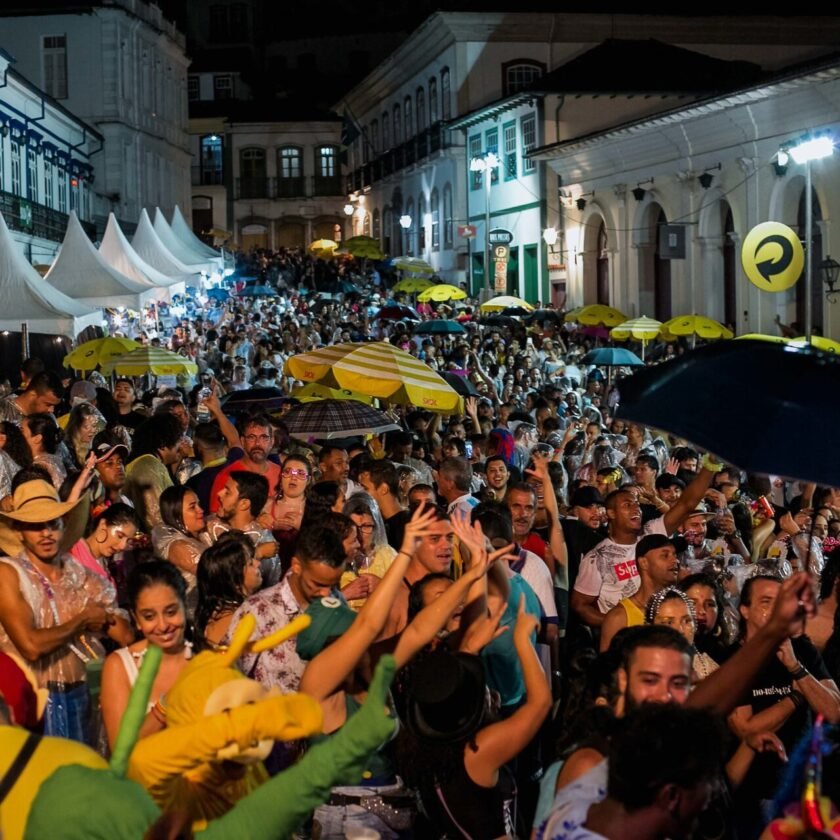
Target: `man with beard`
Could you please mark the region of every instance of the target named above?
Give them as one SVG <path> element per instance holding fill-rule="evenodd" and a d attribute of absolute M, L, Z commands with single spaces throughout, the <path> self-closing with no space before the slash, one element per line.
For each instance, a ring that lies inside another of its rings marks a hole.
<path fill-rule="evenodd" d="M 235 470 L 244 470 L 264 476 L 268 482 L 269 498 L 275 493 L 281 479 L 281 467 L 267 459 L 272 447 L 274 436 L 270 418 L 264 414 L 256 414 L 248 416 L 243 422 L 241 438 L 244 454 L 242 458 L 220 471 L 214 482 L 210 497 L 210 511 L 215 513 L 219 506 L 219 495 L 231 472 Z"/>
<path fill-rule="evenodd" d="M 676 584 L 680 567 L 673 541 L 666 537 L 656 533 L 642 538 L 636 545 L 636 560 L 640 577 L 640 586 L 637 592 L 622 601 L 608 612 L 601 627 L 600 646 L 601 653 L 606 651 L 616 633 L 626 627 L 643 625 L 645 621 L 645 609 L 650 598 L 661 589 Z"/>
<path fill-rule="evenodd" d="M 636 488 L 625 486 L 609 494 L 604 502 L 607 510 L 609 536 L 583 558 L 571 597 L 571 607 L 580 617 L 583 622 L 593 628 L 600 628 L 606 615 L 619 601 L 632 595 L 638 590 L 640 583 L 635 557 L 635 545 L 643 535 L 654 533 L 669 536 L 699 503 L 710 485 L 714 473 L 720 467 L 707 456 L 702 470 L 685 490 L 678 501 L 667 513 L 644 524 Z"/>

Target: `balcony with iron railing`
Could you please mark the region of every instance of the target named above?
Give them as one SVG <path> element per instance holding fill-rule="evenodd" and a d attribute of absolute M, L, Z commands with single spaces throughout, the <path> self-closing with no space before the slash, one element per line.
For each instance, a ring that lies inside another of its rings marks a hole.
<path fill-rule="evenodd" d="M 452 146 L 449 131 L 442 122 L 438 122 L 407 141 L 384 152 L 375 159 L 362 165 L 347 175 L 345 182 L 347 192 L 357 192 L 384 178 L 398 173 L 404 168 L 421 163 L 432 155 Z"/>
<path fill-rule="evenodd" d="M 339 197 L 344 195 L 342 176 L 319 176 L 276 177 L 259 177 L 237 178 L 235 182 L 235 200 L 251 200 L 268 199 L 272 200 L 323 197 Z"/>
<path fill-rule="evenodd" d="M 43 205 L 18 195 L 0 190 L 0 211 L 10 229 L 52 241 L 61 242 L 65 236 L 69 219 L 68 214 Z M 96 230 L 94 224 L 88 221 L 81 221 L 81 225 L 89 237 L 93 240 Z"/>

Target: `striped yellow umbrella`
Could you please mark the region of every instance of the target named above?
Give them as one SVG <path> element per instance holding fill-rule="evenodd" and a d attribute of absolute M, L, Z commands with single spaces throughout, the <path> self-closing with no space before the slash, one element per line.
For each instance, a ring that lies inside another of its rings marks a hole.
<path fill-rule="evenodd" d="M 434 371 L 414 357 L 386 342 L 347 343 L 323 347 L 313 351 L 292 356 L 287 361 L 284 368 L 285 374 L 307 383 L 315 382 L 333 388 L 346 389 L 399 404 L 417 406 L 431 411 L 450 413 L 461 410 L 462 398 Z"/>
<path fill-rule="evenodd" d="M 136 341 L 126 338 L 109 336 L 86 342 L 71 351 L 63 360 L 64 366 L 76 370 L 88 371 L 106 363 L 115 358 L 125 354 L 142 346 Z"/>
<path fill-rule="evenodd" d="M 372 397 L 346 389 L 336 389 L 316 382 L 312 382 L 292 390 L 291 396 L 295 397 L 303 403 L 326 399 L 345 400 L 352 400 L 369 405 L 373 405 L 375 401 Z"/>
<path fill-rule="evenodd" d="M 529 311 L 533 311 L 534 307 L 522 298 L 504 295 L 492 298 L 480 305 L 481 312 L 498 312 L 508 308 L 516 307 L 520 307 Z"/>
<path fill-rule="evenodd" d="M 706 339 L 730 339 L 734 336 L 733 332 L 718 322 L 705 316 L 697 315 L 684 315 L 675 317 L 663 323 L 661 330 L 662 335 L 677 336 L 690 336 Z"/>
<path fill-rule="evenodd" d="M 176 375 L 188 373 L 194 373 L 198 370 L 198 366 L 187 358 L 159 347 L 141 346 L 139 348 L 112 359 L 102 366 L 102 372 L 108 375 L 115 372 L 119 375 L 128 376 L 141 376 L 146 374 L 165 375 Z"/>
<path fill-rule="evenodd" d="M 428 279 L 420 277 L 408 277 L 399 281 L 393 286 L 392 291 L 396 292 L 413 294 L 424 291 L 434 286 L 433 282 Z"/>
<path fill-rule="evenodd" d="M 466 292 L 459 288 L 448 284 L 438 284 L 426 289 L 418 297 L 418 301 L 423 302 L 433 301 L 440 302 L 451 300 L 460 300 L 467 297 Z"/>
<path fill-rule="evenodd" d="M 644 316 L 624 322 L 610 330 L 610 336 L 616 340 L 623 341 L 632 338 L 642 341 L 642 361 L 645 357 L 646 343 L 653 340 L 659 335 L 662 323 L 654 319 L 649 318 L 645 316 Z"/>
<path fill-rule="evenodd" d="M 574 322 L 587 326 L 593 326 L 616 327 L 628 320 L 626 316 L 617 309 L 601 304 L 589 304 L 566 314 L 565 321 Z"/>

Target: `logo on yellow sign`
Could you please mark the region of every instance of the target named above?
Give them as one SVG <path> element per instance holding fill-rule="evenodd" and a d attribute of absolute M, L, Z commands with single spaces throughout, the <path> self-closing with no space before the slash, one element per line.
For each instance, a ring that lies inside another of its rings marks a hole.
<path fill-rule="evenodd" d="M 765 222 L 754 227 L 745 238 L 741 255 L 743 268 L 750 282 L 763 291 L 775 293 L 785 291 L 796 283 L 802 274 L 804 266 L 804 249 L 798 236 L 789 226 L 776 222 Z"/>

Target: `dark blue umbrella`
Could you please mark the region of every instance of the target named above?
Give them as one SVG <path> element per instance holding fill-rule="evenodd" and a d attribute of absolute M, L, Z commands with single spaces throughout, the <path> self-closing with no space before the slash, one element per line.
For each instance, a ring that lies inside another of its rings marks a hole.
<path fill-rule="evenodd" d="M 621 381 L 618 417 L 671 432 L 749 472 L 777 475 L 827 486 L 840 486 L 840 459 L 832 455 L 831 437 L 834 419 L 840 414 L 840 357 L 819 350 L 757 341 L 720 342 L 700 348 L 669 361 L 639 371 Z"/>
<path fill-rule="evenodd" d="M 221 287 L 215 287 L 207 290 L 207 298 L 218 300 L 224 302 L 230 297 L 230 293 L 228 289 Z"/>
<path fill-rule="evenodd" d="M 435 334 L 446 335 L 465 334 L 466 330 L 459 322 L 439 319 L 435 319 L 421 323 L 414 328 L 413 333 L 420 335 L 430 335 Z"/>
<path fill-rule="evenodd" d="M 582 359 L 583 364 L 608 367 L 615 366 L 644 366 L 644 362 L 640 358 L 630 351 L 623 348 L 611 347 L 595 348 L 588 352 Z"/>

